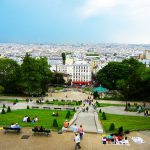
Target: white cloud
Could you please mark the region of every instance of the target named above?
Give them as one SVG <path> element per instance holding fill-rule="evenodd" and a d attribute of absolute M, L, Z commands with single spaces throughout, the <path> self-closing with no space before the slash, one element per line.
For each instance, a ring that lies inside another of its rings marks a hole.
<path fill-rule="evenodd" d="M 123 16 L 126 16 L 134 18 L 135 16 L 135 19 L 142 19 L 148 17 L 150 17 L 150 0 L 86 0 L 84 4 L 77 9 L 77 12 L 80 17 L 86 19 L 90 17 L 101 15 L 105 14 L 105 13 L 109 14 L 116 13 Z M 120 11 L 119 12 L 115 10 L 119 8 Z"/>
<path fill-rule="evenodd" d="M 86 18 L 91 17 L 97 15 L 99 15 L 109 10 L 115 6 L 117 2 L 117 0 L 86 0 L 86 3 L 82 6 L 77 9 L 78 13 L 79 16 L 83 18 Z"/>

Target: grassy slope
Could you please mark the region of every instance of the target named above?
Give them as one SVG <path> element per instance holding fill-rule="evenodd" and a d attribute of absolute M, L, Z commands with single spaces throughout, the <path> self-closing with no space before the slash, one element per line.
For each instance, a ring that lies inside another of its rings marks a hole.
<path fill-rule="evenodd" d="M 109 129 L 111 123 L 114 123 L 115 125 L 116 130 L 115 131 L 117 131 L 117 129 L 121 126 L 123 126 L 124 130 L 131 130 L 129 131 L 136 130 L 143 130 L 150 129 L 150 117 L 134 116 L 117 115 L 111 114 L 106 114 L 106 116 L 107 120 L 102 120 L 102 113 L 100 113 L 99 116 L 103 126 L 106 132 L 110 132 Z"/>
<path fill-rule="evenodd" d="M 18 123 L 20 126 L 25 127 L 32 127 L 36 125 L 41 125 L 46 128 L 54 128 L 52 127 L 53 121 L 56 118 L 60 129 L 63 125 L 63 123 L 66 119 L 66 115 L 67 111 L 61 111 L 45 110 L 28 109 L 23 109 L 25 110 L 16 110 L 9 113 L 4 114 L 0 114 L 0 126 L 8 126 L 12 124 L 10 123 Z M 25 115 L 29 116 L 31 119 L 36 116 L 37 116 L 39 120 L 38 122 L 33 124 L 31 123 L 26 123 L 22 122 L 23 118 Z M 59 114 L 59 116 L 57 117 L 53 117 L 52 114 L 54 112 L 58 112 Z M 75 112 L 70 111 L 72 116 L 70 118 L 72 117 Z"/>

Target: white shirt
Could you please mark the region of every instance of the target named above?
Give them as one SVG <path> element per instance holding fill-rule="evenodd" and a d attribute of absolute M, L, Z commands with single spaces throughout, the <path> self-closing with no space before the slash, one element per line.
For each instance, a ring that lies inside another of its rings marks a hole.
<path fill-rule="evenodd" d="M 12 127 L 10 128 L 15 128 L 17 126 L 14 124 L 10 126 Z"/>
<path fill-rule="evenodd" d="M 76 135 L 74 141 L 75 139 L 75 143 L 80 143 L 80 138 L 78 134 L 77 137 Z"/>
<path fill-rule="evenodd" d="M 24 117 L 23 120 L 23 122 L 27 122 L 27 118 L 29 117 Z"/>

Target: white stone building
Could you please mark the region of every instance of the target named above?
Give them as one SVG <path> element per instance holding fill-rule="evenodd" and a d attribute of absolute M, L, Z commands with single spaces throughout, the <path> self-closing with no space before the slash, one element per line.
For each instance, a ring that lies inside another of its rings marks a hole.
<path fill-rule="evenodd" d="M 90 64 L 88 64 L 84 61 L 78 61 L 74 64 L 73 65 L 72 80 L 72 84 L 78 84 L 82 85 L 83 84 L 87 84 L 87 85 L 91 84 L 92 78 L 91 72 L 91 68 Z"/>

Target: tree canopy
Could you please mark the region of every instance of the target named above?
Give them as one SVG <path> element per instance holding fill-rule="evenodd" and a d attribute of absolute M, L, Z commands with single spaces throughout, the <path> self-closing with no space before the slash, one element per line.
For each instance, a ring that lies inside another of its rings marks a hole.
<path fill-rule="evenodd" d="M 37 58 L 33 58 L 27 53 L 25 57 L 23 59 L 23 63 L 20 65 L 15 61 L 11 59 L 7 58 L 1 58 L 0 61 L 0 84 L 4 89 L 4 93 L 23 93 L 29 95 L 38 95 L 45 94 L 45 93 L 48 89 L 48 85 L 49 85 L 52 79 L 52 73 L 50 70 L 50 65 L 48 65 L 47 58 L 43 57 L 36 59 Z"/>
<path fill-rule="evenodd" d="M 18 84 L 18 80 L 20 77 L 20 67 L 17 63 L 17 62 L 11 59 L 5 58 L 1 58 L 0 61 L 0 85 L 4 88 L 4 92 L 7 93 L 15 93 L 19 91 Z"/>
<path fill-rule="evenodd" d="M 97 73 L 97 79 L 100 84 L 105 87 L 111 90 L 117 90 L 127 99 L 148 99 L 146 98 L 150 97 L 149 92 L 150 94 L 150 69 L 148 68 L 143 64 L 139 62 L 139 61 L 132 58 L 128 59 L 126 59 L 121 62 L 111 62 L 103 68 Z"/>
<path fill-rule="evenodd" d="M 66 58 L 66 54 L 64 53 L 62 53 L 62 58 L 64 66 L 65 64 Z"/>

